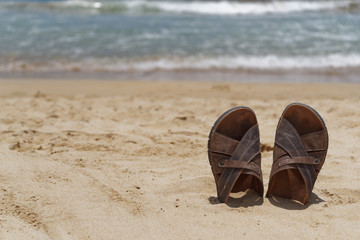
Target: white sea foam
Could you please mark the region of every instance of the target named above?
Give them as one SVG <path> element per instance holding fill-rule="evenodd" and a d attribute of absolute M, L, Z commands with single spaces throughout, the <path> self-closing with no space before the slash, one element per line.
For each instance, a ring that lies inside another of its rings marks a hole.
<path fill-rule="evenodd" d="M 147 71 L 157 69 L 169 70 L 186 69 L 197 69 L 201 70 L 212 69 L 238 69 L 279 70 L 302 69 L 336 68 L 355 67 L 360 67 L 360 55 L 350 54 L 352 55 L 346 55 L 335 54 L 327 56 L 319 56 L 309 57 L 305 56 L 291 57 L 265 56 L 261 57 L 249 56 L 226 57 L 203 59 L 190 58 L 184 59 L 162 59 L 154 61 L 146 61 L 122 65 L 123 70 L 128 69 L 133 69 Z M 110 67 L 111 70 L 116 70 L 116 65 L 115 68 Z"/>
<path fill-rule="evenodd" d="M 285 13 L 311 11 L 328 10 L 352 6 L 360 4 L 358 0 L 346 0 L 338 1 L 334 0 L 310 1 L 278 1 L 252 2 L 221 1 L 202 1 L 198 0 L 194 1 L 172 1 L 156 0 L 152 1 L 142 0 L 129 0 L 117 1 L 95 0 L 69 0 L 65 1 L 40 2 L 10 2 L 0 3 L 0 9 L 4 7 L 21 7 L 41 9 L 49 9 L 53 10 L 57 8 L 63 9 L 70 8 L 77 8 L 84 9 L 109 11 L 114 12 L 118 11 L 122 12 L 127 11 L 131 12 L 154 11 L 178 13 L 206 14 L 217 15 L 268 14 Z"/>
<path fill-rule="evenodd" d="M 360 67 L 360 55 L 354 54 L 345 55 L 335 54 L 325 56 L 304 56 L 290 57 L 268 56 L 259 57 L 251 56 L 226 57 L 212 58 L 197 58 L 193 57 L 181 58 L 163 58 L 151 60 L 128 61 L 113 59 L 87 59 L 74 62 L 62 61 L 49 61 L 45 63 L 21 61 L 13 61 L 6 63 L 0 63 L 0 72 L 24 72 L 28 71 L 39 72 L 64 71 L 71 71 L 78 68 L 82 71 L 102 71 L 117 72 L 140 71 L 169 70 L 208 70 L 212 69 L 231 70 L 236 70 L 240 69 L 247 70 L 290 70 L 294 69 L 305 70 L 328 69 L 336 69 L 354 67 Z"/>
<path fill-rule="evenodd" d="M 62 4 L 66 6 L 80 7 L 95 8 L 101 8 L 103 5 L 103 3 L 95 1 L 77 0 L 68 0 L 64 2 L 56 2 L 56 4 L 60 5 Z"/>
<path fill-rule="evenodd" d="M 181 13 L 185 12 L 189 13 L 208 14 L 230 15 L 243 14 L 256 14 L 279 13 L 284 13 L 308 11 L 314 11 L 328 9 L 334 9 L 350 5 L 350 1 L 282 1 L 260 2 L 241 2 L 223 1 L 217 2 L 195 1 L 188 2 L 174 1 L 152 1 L 136 0 L 134 1 L 127 1 L 123 3 L 129 8 L 133 8 L 145 6 L 145 7 L 154 8 L 164 11 Z"/>

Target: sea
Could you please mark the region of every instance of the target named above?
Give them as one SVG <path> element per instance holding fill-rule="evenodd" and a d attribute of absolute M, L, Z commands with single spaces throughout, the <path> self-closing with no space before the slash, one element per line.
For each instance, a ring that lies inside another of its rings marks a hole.
<path fill-rule="evenodd" d="M 0 0 L 0 77 L 90 78 L 103 79 L 108 78 L 132 80 L 192 80 L 234 81 L 337 82 L 360 82 L 360 0 L 299 0 L 249 1 L 168 0 Z"/>

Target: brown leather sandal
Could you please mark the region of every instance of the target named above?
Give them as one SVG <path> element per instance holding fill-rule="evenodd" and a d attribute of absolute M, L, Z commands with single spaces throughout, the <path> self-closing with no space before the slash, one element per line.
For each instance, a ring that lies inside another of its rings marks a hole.
<path fill-rule="evenodd" d="M 212 171 L 215 179 L 219 201 L 227 203 L 230 193 L 244 191 L 248 189 L 252 189 L 263 196 L 263 184 L 261 168 L 261 158 L 259 130 L 257 120 L 253 110 L 246 107 L 236 107 L 227 111 L 219 117 L 210 131 L 208 145 L 208 155 Z"/>
<path fill-rule="evenodd" d="M 318 175 L 325 161 L 328 147 L 328 134 L 327 129 L 323 120 L 319 114 L 315 110 L 308 106 L 300 103 L 293 103 L 286 108 L 281 116 L 277 127 L 273 155 L 273 163 L 269 181 L 269 185 L 266 197 L 273 195 L 298 201 L 303 204 L 307 203 Z"/>

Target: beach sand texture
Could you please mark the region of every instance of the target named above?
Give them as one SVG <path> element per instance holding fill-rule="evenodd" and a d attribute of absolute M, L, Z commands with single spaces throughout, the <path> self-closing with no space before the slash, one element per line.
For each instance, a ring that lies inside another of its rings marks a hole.
<path fill-rule="evenodd" d="M 0 80 L 0 239 L 220 239 L 360 239 L 360 164 L 359 160 L 360 136 L 360 84 L 262 84 L 162 82 L 70 81 Z M 315 108 L 323 117 L 328 127 L 330 144 L 326 162 L 319 176 L 308 205 L 304 206 L 284 199 L 263 199 L 252 193 L 233 194 L 228 204 L 219 204 L 216 198 L 216 189 L 207 156 L 207 141 L 210 128 L 221 113 L 230 108 L 241 105 L 250 107 L 256 112 L 260 127 L 262 150 L 262 167 L 266 191 L 272 160 L 272 149 L 277 122 L 284 108 L 290 103 L 297 101 L 302 102 Z"/>

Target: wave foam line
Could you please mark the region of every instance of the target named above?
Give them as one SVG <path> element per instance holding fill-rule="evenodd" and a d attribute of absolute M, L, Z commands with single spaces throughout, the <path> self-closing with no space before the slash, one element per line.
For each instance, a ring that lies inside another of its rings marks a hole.
<path fill-rule="evenodd" d="M 0 3 L 0 8 L 14 8 L 54 10 L 59 9 L 59 10 L 74 9 L 84 10 L 88 9 L 92 11 L 105 12 L 117 12 L 121 13 L 126 12 L 159 12 L 182 13 L 221 15 L 235 15 L 258 14 L 285 13 L 327 10 L 342 8 L 355 8 L 359 7 L 359 1 L 355 0 L 333 1 L 335 0 L 323 1 L 280 1 L 256 2 L 216 1 L 218 2 L 208 1 L 162 1 L 157 0 L 153 1 L 139 0 L 109 1 L 83 0 L 69 0 L 65 1 L 35 2 L 10 2 Z"/>
<path fill-rule="evenodd" d="M 253 3 L 249 2 L 232 2 L 228 1 L 212 2 L 193 1 L 191 2 L 182 2 L 150 1 L 135 0 L 137 1 L 129 1 L 125 3 L 128 8 L 137 8 L 142 7 L 155 8 L 167 12 L 186 13 L 209 14 L 229 15 L 246 14 L 257 14 L 280 13 L 284 13 L 308 11 L 313 11 L 339 8 L 348 6 L 351 2 L 347 1 L 316 1 L 318 2 L 310 1 L 282 1 L 260 2 Z"/>
<path fill-rule="evenodd" d="M 239 69 L 252 70 L 282 70 L 301 69 L 305 70 L 328 69 L 334 69 L 354 67 L 360 67 L 360 55 L 353 54 L 347 55 L 334 54 L 329 56 L 299 57 L 290 57 L 268 56 L 261 57 L 249 56 L 230 57 L 210 58 L 204 59 L 192 57 L 182 58 L 165 58 L 154 60 L 143 60 L 130 62 L 118 59 L 89 59 L 73 62 L 68 62 L 64 60 L 60 61 L 39 62 L 17 61 L 13 61 L 5 63 L 0 63 L 0 72 L 30 72 L 28 71 L 39 72 L 66 71 L 102 71 L 117 72 L 140 71 L 167 70 L 182 70 L 186 69 L 193 70 L 207 70 L 214 69 L 235 70 Z"/>
<path fill-rule="evenodd" d="M 249 69 L 270 70 L 307 69 L 332 68 L 360 67 L 360 55 L 337 55 L 309 57 L 283 57 L 273 56 L 257 57 L 251 56 L 227 57 L 223 57 L 211 59 L 202 59 L 190 58 L 181 60 L 163 59 L 155 61 L 146 61 L 137 63 L 129 64 L 124 69 L 136 69 L 146 71 L 157 69 L 169 70 L 186 69 L 198 69 L 202 70 L 218 68 L 219 69 Z"/>

